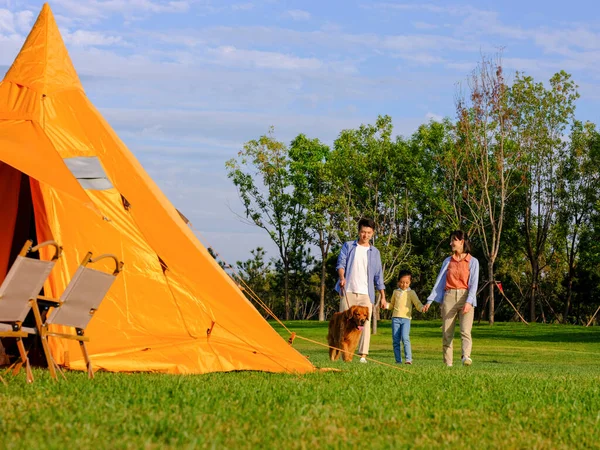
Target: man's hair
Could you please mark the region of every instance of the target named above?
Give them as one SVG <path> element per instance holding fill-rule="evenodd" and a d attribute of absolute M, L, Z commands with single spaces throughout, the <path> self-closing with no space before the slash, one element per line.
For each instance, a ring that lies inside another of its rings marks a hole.
<path fill-rule="evenodd" d="M 466 233 L 461 230 L 456 230 L 452 232 L 450 236 L 450 240 L 456 239 L 457 240 L 464 240 L 464 248 L 463 246 L 464 253 L 472 253 L 472 247 Z"/>
<path fill-rule="evenodd" d="M 406 276 L 410 276 L 412 279 L 412 273 L 410 270 L 404 269 L 400 271 L 398 277 L 398 281 L 402 280 L 400 279 Z"/>
<path fill-rule="evenodd" d="M 367 218 L 361 218 L 358 223 L 358 229 L 359 233 L 362 227 L 368 227 L 374 230 L 375 230 L 375 223 L 373 219 Z"/>

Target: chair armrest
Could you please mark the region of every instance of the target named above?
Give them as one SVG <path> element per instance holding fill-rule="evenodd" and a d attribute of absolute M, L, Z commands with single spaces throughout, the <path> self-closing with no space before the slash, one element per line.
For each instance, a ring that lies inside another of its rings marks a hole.
<path fill-rule="evenodd" d="M 37 296 L 36 300 L 37 300 L 38 305 L 44 307 L 58 307 L 63 303 L 53 298 L 42 296 Z"/>

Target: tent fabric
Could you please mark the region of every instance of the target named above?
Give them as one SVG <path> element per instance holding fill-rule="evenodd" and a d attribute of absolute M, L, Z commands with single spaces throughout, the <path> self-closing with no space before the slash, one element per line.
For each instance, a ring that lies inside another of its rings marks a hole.
<path fill-rule="evenodd" d="M 46 295 L 60 296 L 86 253 L 114 253 L 126 264 L 85 332 L 91 339 L 88 348 L 94 368 L 112 371 L 151 371 L 173 373 L 199 373 L 240 370 L 304 373 L 315 370 L 311 363 L 276 333 L 205 249 L 177 211 L 85 95 L 62 40 L 50 9 L 46 3 L 17 58 L 0 85 L 0 160 L 31 178 L 31 188 L 38 240 L 53 238 L 64 247 L 64 252 L 45 286 Z M 77 344 L 51 338 L 51 352 L 58 363 L 74 369 L 85 369 Z M 74 158 L 89 158 L 96 166 L 91 175 L 104 175 L 109 182 L 100 189 L 88 189 L 72 174 Z"/>
<path fill-rule="evenodd" d="M 21 177 L 21 172 L 0 161 L 0 205 L 2 205 L 2 227 L 0 227 L 0 280 L 5 277 L 9 269 L 8 265 L 11 252 L 18 210 L 18 203 L 20 191 Z"/>

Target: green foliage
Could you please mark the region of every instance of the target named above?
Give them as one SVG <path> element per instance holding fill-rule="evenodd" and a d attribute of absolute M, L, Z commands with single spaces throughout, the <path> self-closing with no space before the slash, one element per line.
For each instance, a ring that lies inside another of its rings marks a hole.
<path fill-rule="evenodd" d="M 296 338 L 294 345 L 318 366 L 339 368 L 342 372 L 318 372 L 302 376 L 253 372 L 238 372 L 201 375 L 123 374 L 98 373 L 92 382 L 82 373 L 66 373 L 67 381 L 53 382 L 45 369 L 34 369 L 35 383 L 28 386 L 23 376 L 8 379 L 8 386 L 0 385 L 2 449 L 89 448 L 109 449 L 252 448 L 355 448 L 359 442 L 371 448 L 477 448 L 486 449 L 511 448 L 563 449 L 596 447 L 599 441 L 600 379 L 597 368 L 600 337 L 598 328 L 563 326 L 504 324 L 474 327 L 474 364 L 468 368 L 457 365 L 451 369 L 442 365 L 440 322 L 413 322 L 411 334 L 414 358 L 414 366 L 391 367 L 375 364 L 328 362 L 326 348 Z M 371 358 L 387 363 L 393 363 L 390 322 L 382 321 L 379 335 L 373 336 Z M 300 335 L 325 343 L 326 324 L 312 321 L 286 323 Z"/>
<path fill-rule="evenodd" d="M 240 286 L 247 298 L 251 301 L 256 302 L 257 309 L 267 318 L 270 316 L 256 300 L 257 296 L 269 309 L 279 316 L 285 315 L 285 306 L 281 300 L 280 291 L 278 290 L 277 275 L 273 268 L 271 263 L 265 260 L 266 252 L 261 246 L 251 250 L 251 258 L 245 261 L 236 261 L 237 272 L 236 272 L 243 281 Z"/>
<path fill-rule="evenodd" d="M 288 150 L 284 144 L 276 140 L 271 129 L 269 135 L 262 136 L 257 140 L 252 140 L 246 143 L 243 150 L 239 152 L 238 158 L 229 160 L 226 164 L 228 175 L 236 186 L 245 209 L 245 215 L 256 225 L 266 230 L 278 249 L 283 268 L 285 305 L 285 317 L 289 319 L 291 312 L 289 293 L 289 274 L 291 261 L 296 253 L 303 250 L 307 237 L 305 217 L 306 199 L 305 192 L 294 185 L 295 179 L 289 171 L 290 162 Z"/>
<path fill-rule="evenodd" d="M 594 124 L 575 121 L 575 107 L 579 94 L 570 74 L 560 71 L 545 84 L 519 72 L 510 83 L 505 79 L 501 61 L 484 58 L 467 82 L 467 90 L 457 96 L 457 119 L 423 124 L 410 137 L 394 137 L 391 116 L 378 116 L 374 123 L 341 131 L 332 148 L 301 133 L 287 146 L 268 135 L 247 143 L 238 158 L 227 162 L 228 173 L 239 190 L 247 219 L 266 230 L 279 248 L 279 257 L 273 264 L 271 296 L 284 295 L 285 317 L 313 317 L 317 302 L 320 321 L 337 308 L 337 299 L 332 290 L 336 278 L 335 257 L 342 242 L 356 238 L 356 224 L 361 217 L 371 217 L 377 222 L 374 243 L 381 252 L 388 294 L 395 288 L 397 272 L 404 267 L 413 271 L 413 286 L 423 298 L 428 295 L 444 257 L 448 256 L 448 236 L 453 229 L 464 229 L 475 244 L 474 254 L 482 263 L 480 283 L 489 280 L 503 281 L 504 293 L 531 321 L 587 323 L 600 301 L 598 253 L 594 248 L 599 236 L 600 137 Z M 480 296 L 479 306 L 489 305 L 488 319 L 516 320 L 517 314 L 491 283 Z"/>

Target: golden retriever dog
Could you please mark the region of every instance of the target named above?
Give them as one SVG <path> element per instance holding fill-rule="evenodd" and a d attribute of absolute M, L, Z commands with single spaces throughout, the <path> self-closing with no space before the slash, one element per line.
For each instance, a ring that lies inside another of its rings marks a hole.
<path fill-rule="evenodd" d="M 334 314 L 329 323 L 328 334 L 329 353 L 331 361 L 336 361 L 339 357 L 341 353 L 344 362 L 351 362 L 359 340 L 364 325 L 368 318 L 368 307 L 355 305 L 343 312 L 338 312 Z"/>

